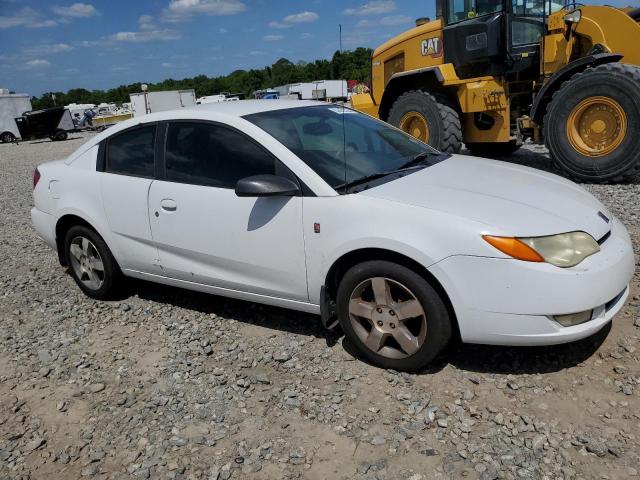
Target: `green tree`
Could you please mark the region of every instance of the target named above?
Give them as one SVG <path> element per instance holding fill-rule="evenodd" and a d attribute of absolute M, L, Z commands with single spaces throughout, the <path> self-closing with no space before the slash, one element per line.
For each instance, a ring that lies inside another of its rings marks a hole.
<path fill-rule="evenodd" d="M 318 60 L 310 62 L 299 61 L 295 63 L 285 58 L 278 59 L 274 64 L 260 69 L 236 70 L 225 76 L 209 77 L 203 74 L 178 80 L 171 78 L 155 83 L 147 83 L 150 91 L 194 89 L 198 97 L 226 92 L 250 96 L 254 91 L 288 84 L 316 80 L 343 79 L 370 83 L 370 65 L 372 50 L 367 48 L 358 48 L 353 51 L 335 52 L 331 60 Z M 84 88 L 75 88 L 65 92 L 55 92 L 57 106 L 72 103 L 120 103 L 129 101 L 129 94 L 141 92 L 141 81 L 127 85 L 122 85 L 106 90 L 88 90 Z M 33 109 L 48 108 L 54 106 L 52 95 L 48 93 L 41 96 L 32 98 Z"/>

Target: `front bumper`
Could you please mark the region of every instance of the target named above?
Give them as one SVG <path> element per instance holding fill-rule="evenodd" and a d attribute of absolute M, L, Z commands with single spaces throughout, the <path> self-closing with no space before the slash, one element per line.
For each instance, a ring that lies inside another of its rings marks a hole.
<path fill-rule="evenodd" d="M 589 257 L 576 267 L 562 269 L 549 264 L 525 262 L 513 259 L 461 256 L 452 256 L 434 265 L 429 269 L 441 282 L 449 296 L 456 314 L 463 342 L 503 345 L 549 345 L 569 342 L 590 336 L 606 325 L 623 306 L 629 292 L 628 285 L 634 273 L 635 263 L 631 242 L 625 227 L 613 218 L 611 236 L 601 245 L 601 251 Z M 553 320 L 553 316 L 574 313 L 594 309 L 591 321 L 565 328 Z"/>

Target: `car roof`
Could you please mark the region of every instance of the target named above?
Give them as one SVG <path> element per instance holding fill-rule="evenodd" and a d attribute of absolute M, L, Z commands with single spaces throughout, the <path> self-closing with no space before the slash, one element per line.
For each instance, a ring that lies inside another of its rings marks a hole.
<path fill-rule="evenodd" d="M 240 117 L 256 113 L 313 106 L 332 106 L 328 102 L 292 100 L 241 100 L 234 101 L 195 105 L 190 107 L 158 112 L 131 118 L 121 122 L 105 130 L 88 141 L 68 157 L 65 163 L 70 164 L 85 152 L 105 139 L 131 127 L 155 122 L 177 120 L 192 117 L 205 120 L 219 120 L 225 117 Z"/>
<path fill-rule="evenodd" d="M 309 106 L 330 105 L 325 102 L 314 101 L 286 100 L 275 99 L 273 100 L 246 100 L 212 103 L 197 105 L 193 107 L 188 107 L 201 111 L 208 111 L 220 113 L 233 116 L 240 116 L 269 111 L 288 109 Z M 166 112 L 170 118 L 170 111 Z"/>

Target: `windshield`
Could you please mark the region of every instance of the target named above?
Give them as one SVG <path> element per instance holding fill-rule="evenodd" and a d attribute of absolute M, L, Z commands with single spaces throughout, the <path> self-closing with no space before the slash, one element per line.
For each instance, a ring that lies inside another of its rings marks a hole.
<path fill-rule="evenodd" d="M 434 149 L 410 136 L 384 123 L 345 107 L 333 105 L 321 105 L 270 111 L 250 115 L 243 117 L 274 137 L 295 154 L 335 189 L 346 192 L 348 184 L 372 177 L 380 176 L 408 166 L 412 161 L 420 160 L 420 166 L 425 167 L 441 161 L 445 157 Z"/>
<path fill-rule="evenodd" d="M 450 24 L 477 17 L 499 12 L 503 10 L 503 0 L 448 0 L 448 14 L 447 23 Z"/>

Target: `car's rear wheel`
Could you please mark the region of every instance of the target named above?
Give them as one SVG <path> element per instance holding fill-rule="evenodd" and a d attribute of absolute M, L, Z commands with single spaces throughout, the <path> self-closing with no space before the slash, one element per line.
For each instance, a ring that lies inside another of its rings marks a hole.
<path fill-rule="evenodd" d="M 445 305 L 436 290 L 421 276 L 409 268 L 388 261 L 368 261 L 352 267 L 343 277 L 338 289 L 337 298 L 338 317 L 343 330 L 359 354 L 371 363 L 379 367 L 407 371 L 419 369 L 430 363 L 447 345 L 451 336 L 451 322 Z"/>
<path fill-rule="evenodd" d="M 121 274 L 119 267 L 112 254 L 103 239 L 94 231 L 84 226 L 73 226 L 67 233 L 65 239 L 65 255 L 70 268 L 71 275 L 84 293 L 90 297 L 98 299 L 107 299 L 113 296 L 120 284 Z"/>

